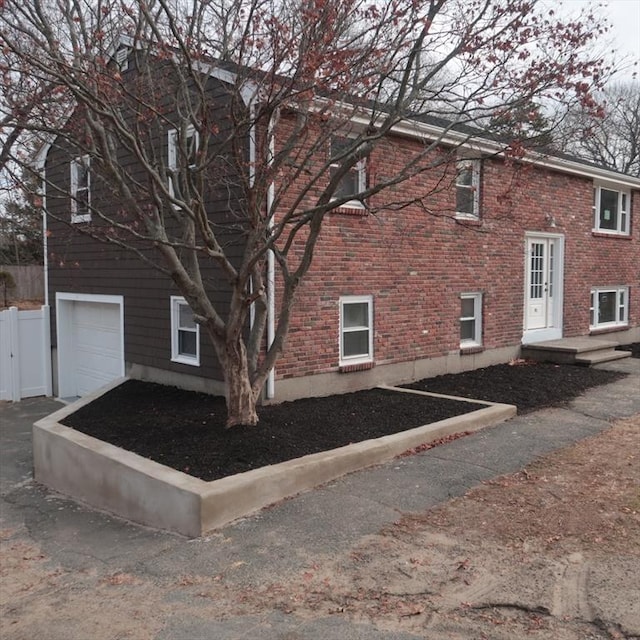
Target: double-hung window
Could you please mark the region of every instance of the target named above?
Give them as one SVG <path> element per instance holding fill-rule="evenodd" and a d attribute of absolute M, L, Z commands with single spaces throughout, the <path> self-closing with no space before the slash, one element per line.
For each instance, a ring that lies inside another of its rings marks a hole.
<path fill-rule="evenodd" d="M 183 297 L 171 296 L 171 339 L 172 361 L 190 365 L 199 366 L 199 326 L 195 321 L 192 310 Z"/>
<path fill-rule="evenodd" d="M 479 347 L 482 343 L 482 293 L 463 293 L 460 297 L 460 346 L 462 349 L 467 348 Z"/>
<path fill-rule="evenodd" d="M 73 223 L 88 222 L 91 220 L 90 207 L 90 162 L 89 155 L 85 155 L 74 158 L 71 162 L 70 169 L 71 222 Z"/>
<path fill-rule="evenodd" d="M 619 287 L 596 287 L 591 290 L 590 319 L 590 329 L 596 329 L 628 325 L 628 312 L 629 308 L 628 291 L 627 287 L 621 286 Z"/>
<path fill-rule="evenodd" d="M 599 185 L 594 185 L 593 195 L 594 227 L 594 231 L 605 233 L 623 235 L 629 235 L 630 231 L 630 218 L 631 196 L 629 191 L 622 190 L 611 187 Z"/>
<path fill-rule="evenodd" d="M 353 199 L 348 200 L 341 205 L 343 207 L 364 209 L 364 204 L 357 196 L 366 189 L 366 159 L 361 159 L 342 177 L 333 194 L 333 199 L 341 199 L 353 196 Z M 353 142 L 350 138 L 337 137 L 333 136 L 331 140 L 331 158 L 336 160 L 330 166 L 330 178 L 332 178 L 340 168 L 343 156 L 346 155 L 349 148 Z"/>
<path fill-rule="evenodd" d="M 199 135 L 197 130 L 191 124 L 182 132 L 174 128 L 168 132 L 168 154 L 169 188 L 171 195 L 179 199 L 184 199 L 188 193 L 188 173 L 196 167 L 197 161 L 197 155 L 199 147 Z"/>
<path fill-rule="evenodd" d="M 348 296 L 340 299 L 340 366 L 373 362 L 373 296 Z"/>
<path fill-rule="evenodd" d="M 479 196 L 480 188 L 480 161 L 476 159 L 462 159 L 457 161 L 456 166 L 456 217 L 471 219 L 479 219 L 480 215 L 480 200 Z"/>

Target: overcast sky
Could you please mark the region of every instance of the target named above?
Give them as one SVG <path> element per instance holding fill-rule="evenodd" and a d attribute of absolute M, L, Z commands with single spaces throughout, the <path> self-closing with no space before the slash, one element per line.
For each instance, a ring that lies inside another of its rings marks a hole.
<path fill-rule="evenodd" d="M 613 24 L 616 40 L 619 44 L 620 53 L 627 53 L 636 63 L 636 71 L 640 75 L 640 0 L 609 0 L 608 7 L 609 14 Z"/>
<path fill-rule="evenodd" d="M 633 61 L 637 62 L 635 69 L 640 77 L 640 0 L 604 0 L 600 2 L 594 0 L 591 4 L 599 8 L 600 12 L 608 17 L 612 25 L 612 31 L 608 49 L 616 48 L 616 58 L 620 60 L 624 59 L 629 67 Z M 563 0 L 562 3 L 571 13 L 589 5 L 589 0 Z M 632 72 L 630 68 L 623 72 L 624 79 L 630 79 Z"/>

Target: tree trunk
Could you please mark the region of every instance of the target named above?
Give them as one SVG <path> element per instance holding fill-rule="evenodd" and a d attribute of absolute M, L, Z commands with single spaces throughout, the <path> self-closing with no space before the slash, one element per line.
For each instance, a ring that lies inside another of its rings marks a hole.
<path fill-rule="evenodd" d="M 225 348 L 225 356 L 224 369 L 226 393 L 227 419 L 226 426 L 228 428 L 238 425 L 255 426 L 258 422 L 256 407 L 258 394 L 253 391 L 250 379 L 246 349 L 241 338 L 233 343 L 226 343 Z"/>

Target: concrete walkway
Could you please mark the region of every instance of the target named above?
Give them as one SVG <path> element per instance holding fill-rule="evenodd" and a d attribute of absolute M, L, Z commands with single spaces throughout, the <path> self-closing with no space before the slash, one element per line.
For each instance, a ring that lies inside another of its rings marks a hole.
<path fill-rule="evenodd" d="M 237 587 L 254 588 L 274 582 L 276 577 L 304 571 L 314 559 L 332 557 L 347 550 L 364 536 L 374 534 L 405 512 L 422 511 L 461 494 L 484 480 L 520 469 L 535 458 L 606 429 L 612 420 L 640 413 L 640 359 L 628 359 L 601 366 L 631 374 L 621 381 L 593 389 L 564 408 L 548 409 L 524 416 L 417 455 L 353 474 L 265 510 L 256 515 L 227 526 L 204 539 L 193 540 L 140 527 L 90 509 L 48 491 L 34 483 L 31 476 L 31 424 L 61 406 L 51 399 L 29 399 L 17 404 L 0 405 L 1 444 L 0 449 L 0 542 L 34 546 L 52 571 L 63 570 L 70 577 L 66 587 L 57 586 L 60 601 L 81 589 L 88 576 L 132 575 L 158 583 L 186 575 L 224 575 Z M 339 616 L 303 618 L 268 609 L 258 615 L 217 615 L 213 604 L 205 616 L 181 615 L 179 605 L 171 616 L 158 621 L 158 629 L 150 636 L 157 640 L 237 639 L 286 640 L 334 639 L 409 640 L 418 636 L 374 628 Z M 41 640 L 83 640 L 84 636 L 74 634 L 69 621 L 52 609 L 37 636 Z M 140 638 L 134 632 L 116 632 L 117 620 L 111 635 L 104 629 L 93 638 Z M 20 603 L 2 603 L 14 616 L 20 617 Z M 144 594 L 141 590 L 139 607 L 144 608 Z M 27 636 L 7 635 L 7 639 Z"/>

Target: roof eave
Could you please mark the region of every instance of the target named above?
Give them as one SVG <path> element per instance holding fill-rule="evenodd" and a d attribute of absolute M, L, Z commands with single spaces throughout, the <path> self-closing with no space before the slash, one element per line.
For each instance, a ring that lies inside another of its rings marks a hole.
<path fill-rule="evenodd" d="M 437 126 L 413 120 L 404 120 L 392 127 L 392 132 L 401 135 L 426 140 L 436 140 L 444 146 L 459 146 L 484 155 L 491 155 L 504 156 L 506 144 L 484 138 L 456 131 L 452 129 L 446 130 Z M 526 154 L 519 160 L 556 171 L 595 180 L 613 183 L 617 185 L 634 189 L 640 189 L 640 178 L 623 174 L 613 170 L 581 163 L 576 160 L 557 157 L 528 149 Z M 362 124 L 366 125 L 371 121 L 362 116 Z M 355 120 L 361 119 L 356 116 Z"/>

